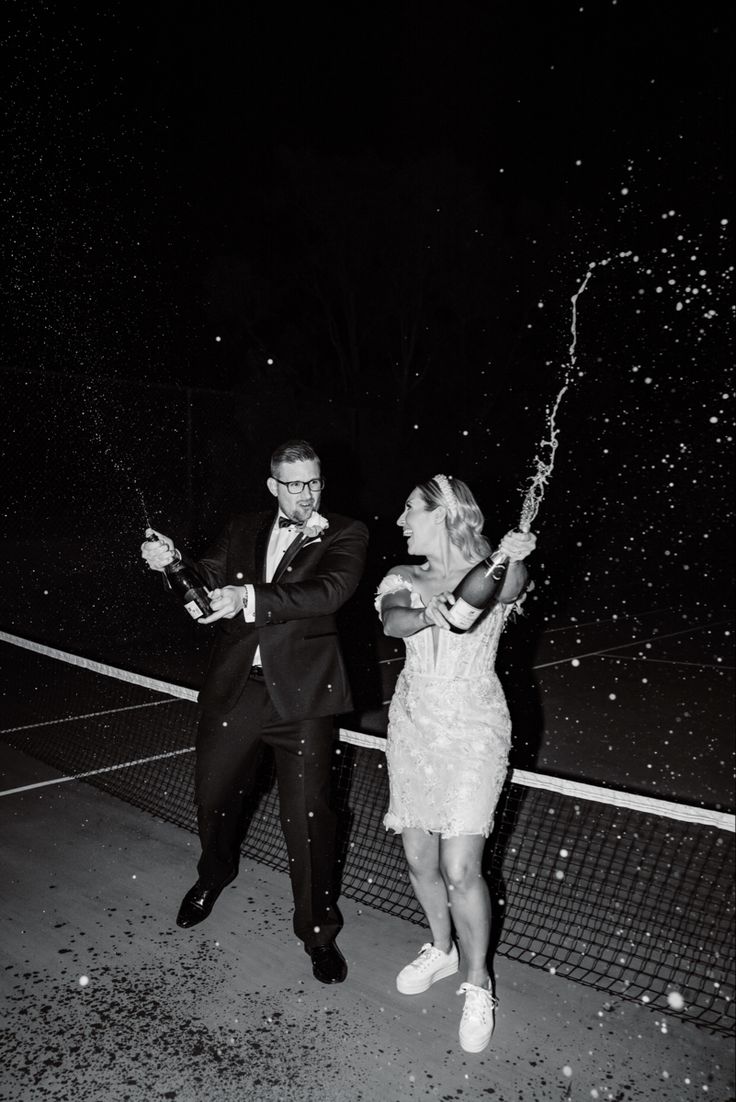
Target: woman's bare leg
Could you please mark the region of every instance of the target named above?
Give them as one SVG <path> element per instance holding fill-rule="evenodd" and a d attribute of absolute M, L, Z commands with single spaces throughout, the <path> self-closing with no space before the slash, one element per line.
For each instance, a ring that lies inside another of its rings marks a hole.
<path fill-rule="evenodd" d="M 416 829 L 404 829 L 402 833 L 402 841 L 408 865 L 410 880 L 416 896 L 426 915 L 432 934 L 434 947 L 448 954 L 452 947 L 451 932 L 452 928 L 449 907 L 447 887 L 440 870 L 439 858 L 440 850 L 440 836 Z"/>
<path fill-rule="evenodd" d="M 449 899 L 449 912 L 459 939 L 462 956 L 467 968 L 467 982 L 486 988 L 490 979 L 487 961 L 490 940 L 491 920 L 491 908 L 489 891 L 482 873 L 481 862 L 486 839 L 481 835 L 466 835 L 440 840 L 440 866 Z"/>

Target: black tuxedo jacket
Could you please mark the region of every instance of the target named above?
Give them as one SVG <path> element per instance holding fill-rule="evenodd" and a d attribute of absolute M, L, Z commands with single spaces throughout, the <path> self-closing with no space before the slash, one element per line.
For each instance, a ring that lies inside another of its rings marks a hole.
<path fill-rule="evenodd" d="M 205 710 L 225 714 L 234 709 L 245 685 L 257 646 L 271 700 L 282 719 L 312 718 L 350 711 L 353 706 L 334 616 L 356 589 L 364 568 L 369 533 L 364 523 L 334 514 L 325 514 L 330 526 L 312 540 L 300 532 L 283 557 L 270 584 L 264 581 L 268 540 L 276 518 L 275 512 L 235 516 L 213 546 L 195 564 L 209 588 L 254 584 L 256 622 L 248 624 L 242 614 L 216 622 L 216 636 L 199 702 Z"/>

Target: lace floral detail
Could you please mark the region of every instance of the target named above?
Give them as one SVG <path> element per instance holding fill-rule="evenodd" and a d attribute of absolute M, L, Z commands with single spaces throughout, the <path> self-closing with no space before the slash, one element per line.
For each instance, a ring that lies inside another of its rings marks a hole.
<path fill-rule="evenodd" d="M 399 574 L 395 573 L 384 577 L 377 589 L 374 602 L 374 606 L 382 620 L 382 610 L 381 606 L 384 597 L 390 594 L 403 590 L 408 590 L 411 595 L 412 607 L 418 607 L 423 603 L 419 595 L 415 590 L 412 581 Z"/>
<path fill-rule="evenodd" d="M 390 780 L 390 806 L 384 820 L 386 828 L 399 833 L 406 827 L 441 833 L 443 837 L 491 833 L 495 808 L 507 773 L 510 742 L 510 721 L 504 694 L 494 668 L 498 643 L 507 614 L 506 606 L 495 606 L 468 632 L 461 634 L 426 629 L 406 638 L 406 662 L 397 682 L 389 711 L 389 726 L 386 754 Z M 384 578 L 375 596 L 378 611 L 384 595 L 403 589 L 410 591 L 412 608 L 424 605 L 409 579 L 394 573 Z"/>

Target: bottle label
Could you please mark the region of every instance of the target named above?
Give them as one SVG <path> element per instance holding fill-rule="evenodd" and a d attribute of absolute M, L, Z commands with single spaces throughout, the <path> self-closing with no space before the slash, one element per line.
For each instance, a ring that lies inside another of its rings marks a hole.
<path fill-rule="evenodd" d="M 504 577 L 507 567 L 507 561 L 497 562 L 492 561 L 484 575 L 486 578 L 490 576 L 496 581 L 500 581 Z"/>
<path fill-rule="evenodd" d="M 483 610 L 471 605 L 460 597 L 455 602 L 447 612 L 447 617 L 453 625 L 461 629 L 466 630 L 471 627 Z"/>
<path fill-rule="evenodd" d="M 186 602 L 184 606 L 187 611 L 193 618 L 197 619 L 203 616 L 204 614 L 195 601 Z"/>

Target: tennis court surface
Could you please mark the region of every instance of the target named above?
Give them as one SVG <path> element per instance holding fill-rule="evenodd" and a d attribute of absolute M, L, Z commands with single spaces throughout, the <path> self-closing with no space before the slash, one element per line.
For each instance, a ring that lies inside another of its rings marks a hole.
<path fill-rule="evenodd" d="M 734 820 L 728 794 L 733 663 L 721 645 L 731 628 L 715 615 L 702 624 L 680 615 L 562 627 L 541 636 L 532 666 L 544 720 L 540 731 L 520 717 L 521 749 L 485 859 L 494 904 L 499 1021 L 490 1048 L 480 1056 L 463 1055 L 455 1039 L 460 1006 L 454 977 L 411 1000 L 396 993 L 393 976 L 427 938 L 403 869 L 399 842 L 380 827 L 387 796 L 380 713 L 346 718 L 335 758 L 335 783 L 341 823 L 343 933 L 340 942 L 351 965 L 347 984 L 329 990 L 312 980 L 308 959 L 291 932 L 289 888 L 271 773 L 264 769 L 238 880 L 224 894 L 209 920 L 191 932 L 175 928 L 175 909 L 192 880 L 198 850 L 191 795 L 196 689 L 109 666 L 4 633 L 0 645 L 4 690 L 2 762 L 4 1053 L 0 1099 L 267 1099 L 386 1100 L 411 1098 L 584 1099 L 733 1099 L 734 960 L 733 897 Z M 386 650 L 379 660 L 387 693 L 401 663 Z M 525 738 L 539 770 L 522 769 Z"/>

